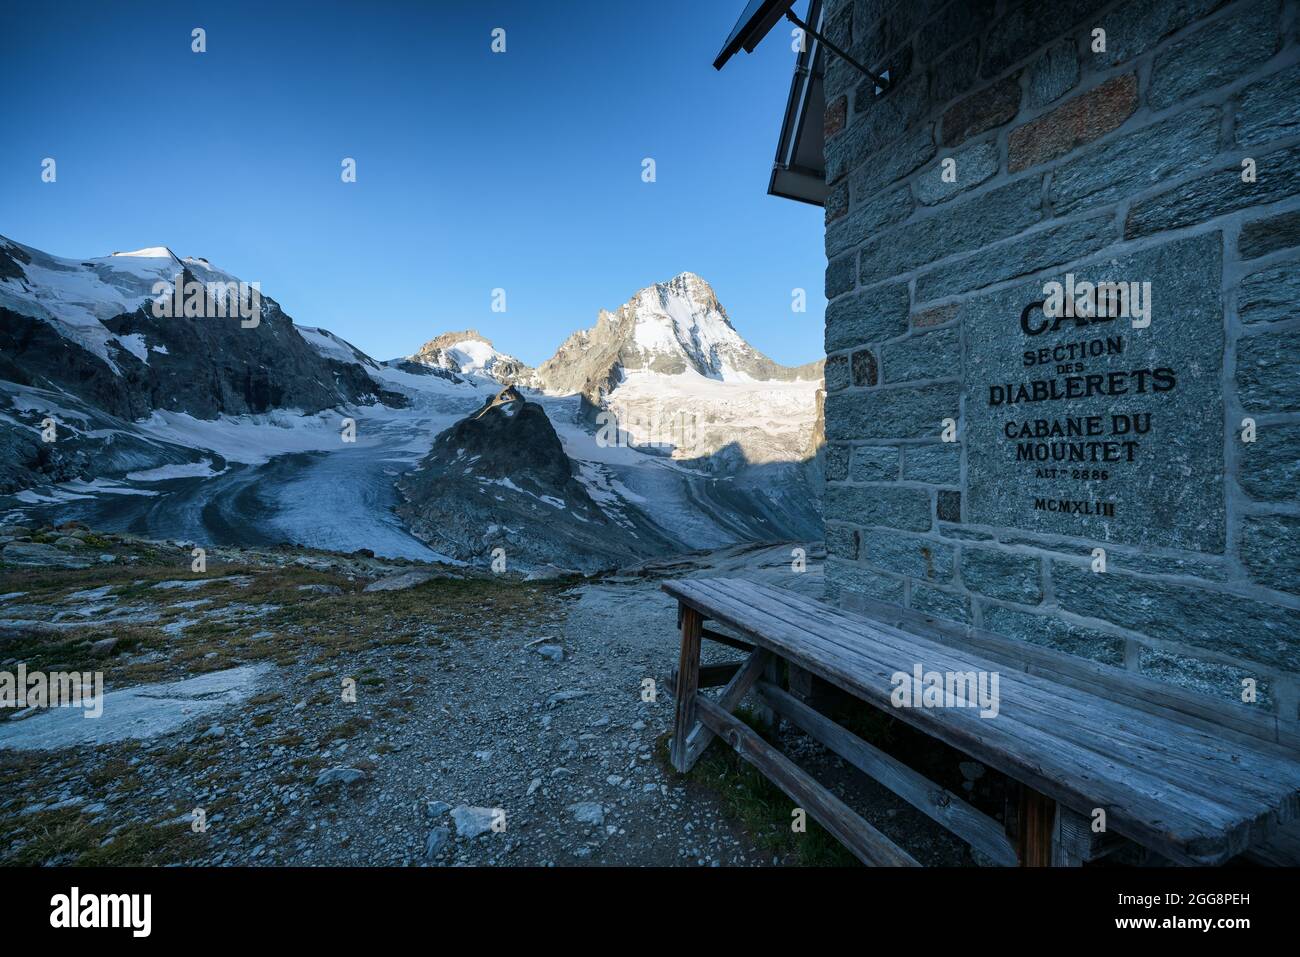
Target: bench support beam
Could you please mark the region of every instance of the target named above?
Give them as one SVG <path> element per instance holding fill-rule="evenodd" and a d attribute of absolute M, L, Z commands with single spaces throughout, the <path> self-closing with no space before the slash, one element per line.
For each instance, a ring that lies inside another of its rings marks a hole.
<path fill-rule="evenodd" d="M 876 866 L 919 866 L 918 862 L 760 736 L 746 724 L 707 698 L 698 700 L 698 714 L 704 725 L 724 740 L 743 758 L 775 784 L 865 864 Z"/>
<path fill-rule="evenodd" d="M 751 652 L 755 649 L 753 644 L 740 640 L 706 628 L 702 632 L 702 636 L 705 638 L 744 652 Z"/>
<path fill-rule="evenodd" d="M 782 660 L 773 653 L 768 658 L 761 676 L 761 681 L 779 687 L 781 683 Z M 766 701 L 760 697 L 756 715 L 758 721 L 764 729 L 771 732 L 776 729 L 778 721 L 778 713 L 769 706 Z"/>
<path fill-rule="evenodd" d="M 743 665 L 743 661 L 709 665 L 701 664 L 699 671 L 698 687 L 703 688 L 716 687 L 726 685 Z M 669 691 L 675 700 L 677 693 L 678 671 L 675 666 L 670 673 L 669 680 Z"/>
<path fill-rule="evenodd" d="M 768 665 L 773 656 L 765 649 L 755 649 L 723 690 L 717 701 L 717 706 L 729 713 L 733 712 L 749 690 L 755 683 Z M 715 735 L 711 729 L 703 724 L 697 724 L 687 735 L 686 770 L 693 766 Z"/>
<path fill-rule="evenodd" d="M 758 682 L 757 691 L 761 699 L 789 722 L 912 805 L 977 850 L 1003 866 L 1015 866 L 1018 861 L 1017 855 L 1001 824 L 971 806 L 955 794 L 934 784 L 922 775 L 891 756 L 869 744 L 792 695 L 766 682 Z"/>

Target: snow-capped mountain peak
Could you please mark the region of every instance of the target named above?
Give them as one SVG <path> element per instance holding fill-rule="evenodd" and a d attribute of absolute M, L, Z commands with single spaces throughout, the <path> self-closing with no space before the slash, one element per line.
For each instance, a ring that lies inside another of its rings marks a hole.
<path fill-rule="evenodd" d="M 620 320 L 633 323 L 628 344 L 639 352 L 640 365 L 655 371 L 670 371 L 682 360 L 697 373 L 706 377 L 726 381 L 752 377 L 745 371 L 759 355 L 735 330 L 710 285 L 696 274 L 684 272 L 670 280 L 643 289 L 619 311 Z M 624 368 L 635 368 L 632 364 L 624 361 Z"/>
<path fill-rule="evenodd" d="M 755 349 L 737 332 L 709 283 L 695 273 L 683 272 L 671 279 L 645 287 L 614 312 L 600 311 L 595 327 L 572 334 L 560 347 L 554 356 L 538 368 L 538 383 L 547 390 L 581 392 L 594 403 L 617 387 L 629 372 L 644 371 L 670 376 L 693 375 L 721 382 L 820 380 L 822 374 L 820 362 L 798 367 L 782 367 Z"/>
<path fill-rule="evenodd" d="M 420 350 L 404 360 L 461 374 L 486 377 L 508 384 L 528 378 L 533 371 L 518 359 L 495 349 L 491 341 L 472 329 L 444 333 L 425 343 Z"/>
<path fill-rule="evenodd" d="M 299 331 L 270 296 L 261 295 L 256 323 L 245 327 L 242 314 L 168 316 L 153 308 L 161 289 L 172 290 L 179 282 L 228 284 L 236 278 L 198 258 L 180 259 L 165 245 L 83 259 L 58 257 L 0 236 L 0 377 L 67 395 L 127 420 L 143 419 L 159 409 L 209 418 L 224 414 L 254 414 L 285 406 L 311 413 L 349 401 L 397 400 L 369 373 L 379 368 L 347 343 L 320 330 Z"/>
<path fill-rule="evenodd" d="M 363 547 L 416 557 L 442 554 L 477 562 L 499 541 L 509 545 L 515 563 L 586 569 L 749 538 L 816 535 L 821 364 L 792 369 L 771 362 L 743 341 L 707 282 L 692 272 L 641 289 L 615 312 L 601 312 L 594 327 L 571 335 L 542 377 L 473 330 L 445 333 L 409 358 L 380 364 L 329 330 L 297 324 L 264 294 L 259 324 L 246 328 L 232 317 L 160 316 L 147 306 L 155 285 L 234 279 L 201 258 L 180 258 L 163 245 L 80 260 L 57 257 L 0 237 L 0 449 L 0 506 L 46 508 L 68 495 L 82 503 L 93 494 L 121 526 L 146 520 L 122 505 L 140 499 L 159 528 L 210 537 L 269 524 L 263 511 L 207 529 L 187 486 L 163 506 L 171 490 L 134 487 L 159 480 L 221 483 L 218 458 L 257 466 L 267 458 L 303 451 L 321 452 L 306 468 L 285 458 L 267 466 L 266 480 L 293 486 L 269 523 L 272 533 L 344 550 Z M 435 446 L 401 485 L 403 519 L 434 552 L 394 527 L 388 506 L 370 494 L 431 446 Z M 364 440 L 377 454 L 333 459 L 328 452 L 347 452 L 335 432 L 341 415 L 364 417 Z M 56 420 L 59 440 L 52 448 L 39 437 L 45 419 Z M 199 495 L 234 499 L 217 483 Z M 321 500 L 348 504 L 322 511 Z"/>

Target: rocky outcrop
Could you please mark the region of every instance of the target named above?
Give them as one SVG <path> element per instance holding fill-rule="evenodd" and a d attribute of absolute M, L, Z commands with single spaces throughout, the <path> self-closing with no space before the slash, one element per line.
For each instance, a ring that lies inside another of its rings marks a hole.
<path fill-rule="evenodd" d="M 218 454 L 137 434 L 120 418 L 68 395 L 24 388 L 21 404 L 0 388 L 0 496 L 45 484 L 95 480 L 159 466 L 192 464 L 207 459 L 219 470 L 225 466 Z M 52 417 L 38 409 L 52 407 L 62 410 Z"/>
<path fill-rule="evenodd" d="M 405 501 L 398 510 L 414 533 L 438 551 L 466 561 L 489 563 L 499 547 L 508 568 L 548 566 L 588 571 L 612 567 L 630 559 L 657 553 L 666 543 L 652 528 L 618 524 L 600 508 L 574 474 L 574 467 L 541 405 L 525 400 L 512 386 L 485 401 L 481 408 L 438 435 L 419 466 L 401 477 L 397 486 Z"/>
<path fill-rule="evenodd" d="M 386 360 L 384 364 L 399 371 L 414 375 L 437 377 L 453 383 L 458 384 L 464 381 L 461 377 L 446 369 L 427 365 L 407 359 Z"/>

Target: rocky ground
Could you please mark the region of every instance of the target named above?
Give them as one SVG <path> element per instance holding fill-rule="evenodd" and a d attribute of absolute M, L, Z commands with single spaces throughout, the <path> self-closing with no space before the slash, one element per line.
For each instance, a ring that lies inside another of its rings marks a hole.
<path fill-rule="evenodd" d="M 850 864 L 847 854 L 815 826 L 805 835 L 790 832 L 791 802 L 718 745 L 688 777 L 677 776 L 665 762 L 672 706 L 664 681 L 676 658 L 675 609 L 658 584 L 669 575 L 747 574 L 815 593 L 821 587 L 816 551 L 802 574 L 791 571 L 791 546 L 747 547 L 590 578 L 527 579 L 475 570 L 292 548 L 209 549 L 204 573 L 191 571 L 191 545 L 96 533 L 77 526 L 58 529 L 0 528 L 0 671 L 101 670 L 107 693 L 102 717 L 87 720 L 76 709 L 0 709 L 0 860 L 14 864 L 508 865 L 512 866 Z M 912 809 L 794 731 L 776 731 L 779 743 L 925 864 L 970 864 L 969 851 Z M 938 777 L 979 797 L 988 783 L 980 768 L 938 753 Z M 908 743 L 882 724 L 864 729 L 883 742 Z M 708 645 L 705 658 L 725 661 L 736 652 Z M 657 681 L 655 701 L 642 700 L 645 679 Z"/>

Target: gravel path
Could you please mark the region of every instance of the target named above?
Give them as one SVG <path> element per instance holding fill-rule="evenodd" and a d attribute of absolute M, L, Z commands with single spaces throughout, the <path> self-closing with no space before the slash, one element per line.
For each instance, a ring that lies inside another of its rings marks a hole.
<path fill-rule="evenodd" d="M 656 740 L 671 727 L 672 701 L 662 692 L 654 704 L 641 701 L 641 679 L 661 674 L 674 653 L 674 605 L 653 583 L 579 587 L 564 621 L 554 621 L 551 635 L 506 636 L 458 645 L 424 660 L 420 671 L 431 679 L 418 696 L 414 718 L 389 742 L 400 751 L 380 760 L 372 778 L 321 799 L 330 810 L 287 849 L 286 863 L 420 863 L 429 847 L 436 862 L 475 865 L 551 866 L 581 863 L 654 865 L 759 863 L 764 855 L 721 814 L 712 795 L 674 783 L 656 754 Z M 352 745 L 330 756 L 338 761 L 361 750 Z M 490 828 L 476 837 L 462 836 L 486 825 Z M 497 810 L 497 831 L 489 827 Z"/>

